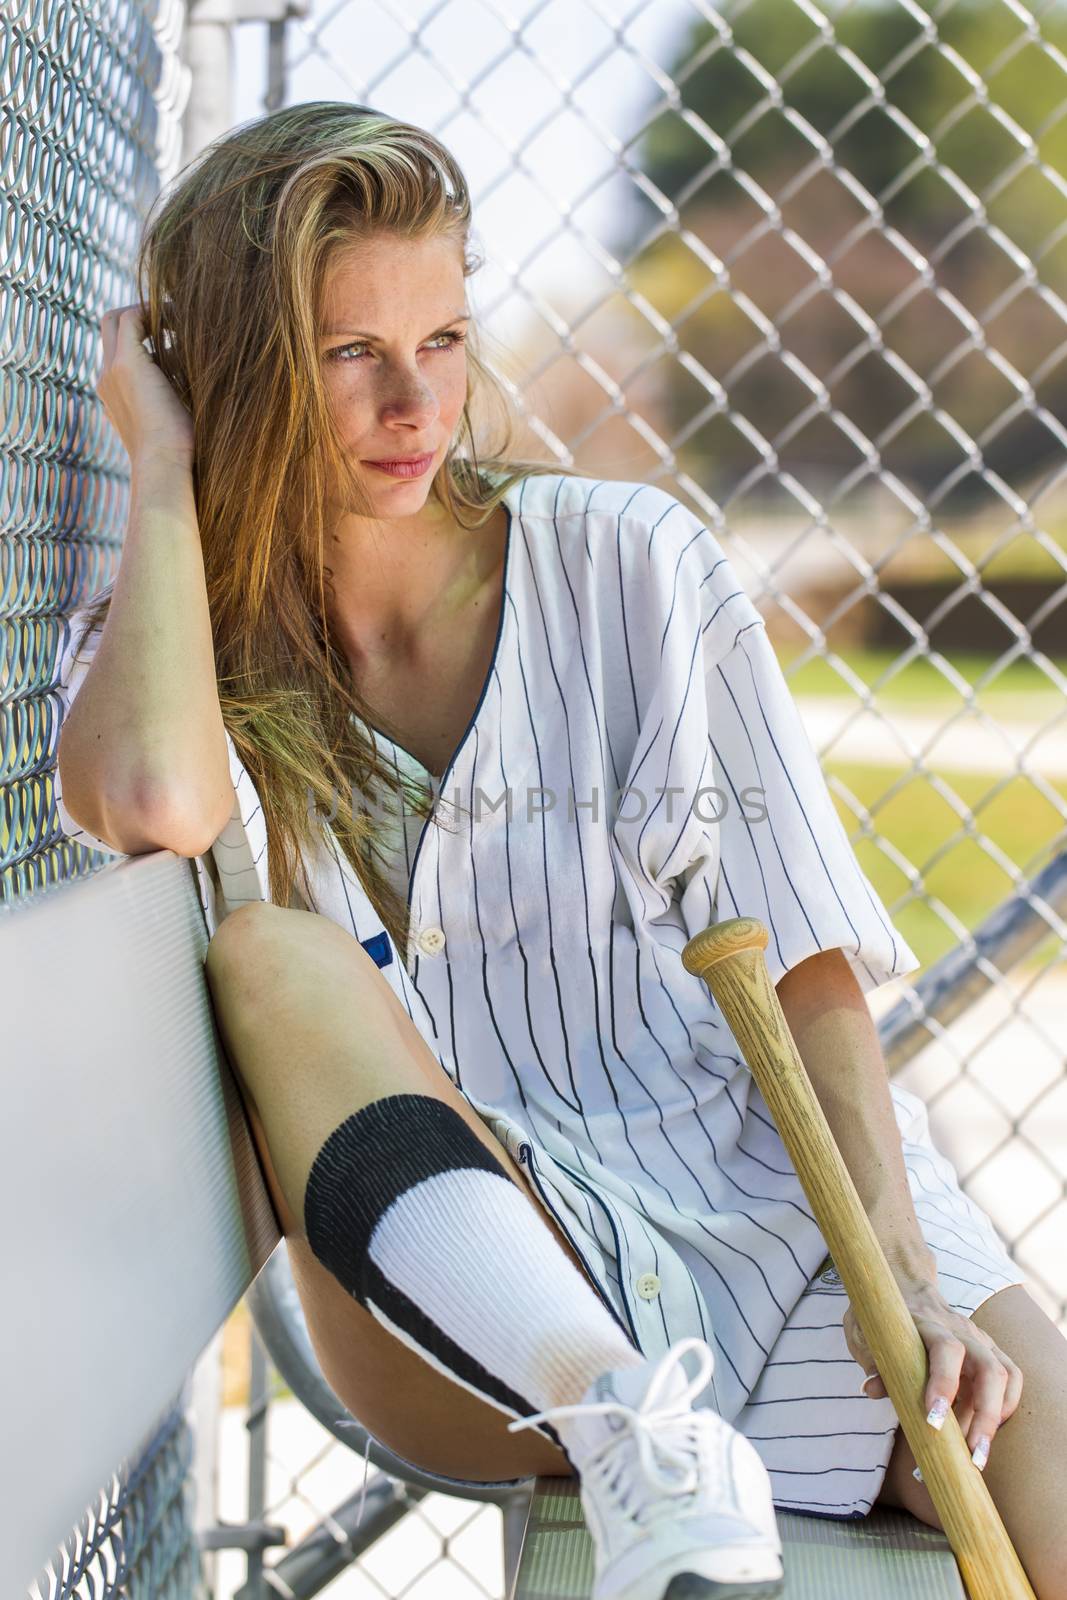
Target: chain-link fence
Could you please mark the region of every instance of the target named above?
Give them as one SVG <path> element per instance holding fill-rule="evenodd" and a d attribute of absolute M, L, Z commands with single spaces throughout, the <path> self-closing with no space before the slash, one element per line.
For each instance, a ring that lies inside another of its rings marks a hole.
<path fill-rule="evenodd" d="M 71 612 L 114 574 L 122 539 L 128 491 L 128 461 L 93 389 L 99 366 L 99 323 L 105 309 L 131 300 L 134 257 L 143 219 L 160 185 L 177 167 L 182 109 L 188 88 L 176 55 L 183 14 L 179 0 L 107 0 L 90 8 L 61 0 L 6 0 L 0 11 L 0 201 L 3 223 L 2 309 L 3 572 L 0 612 L 4 633 L 1 899 L 10 902 L 93 869 L 108 858 L 65 839 L 58 826 L 50 788 L 59 731 L 59 702 L 53 686 Z"/>
<path fill-rule="evenodd" d="M 176 167 L 186 81 L 178 70 L 176 53 L 183 12 L 177 0 L 103 0 L 90 8 L 67 0 L 5 0 L 0 9 L 0 352 L 3 538 L 0 542 L 0 714 L 3 720 L 0 838 L 0 901 L 8 908 L 93 870 L 107 859 L 64 838 L 57 825 L 51 787 L 59 729 L 55 671 L 67 638 L 67 615 L 111 576 L 121 541 L 126 484 L 125 455 L 93 392 L 99 349 L 99 320 L 106 307 L 131 300 L 131 273 L 140 225 L 160 184 Z M 36 1582 L 35 1593 L 50 1600 L 69 1596 L 192 1597 L 198 1592 L 199 1557 L 192 1517 L 190 1467 L 194 1448 L 182 1394 L 136 1460 L 122 1463 Z"/>
<path fill-rule="evenodd" d="M 862 864 L 927 969 L 1067 846 L 1067 7 L 1005 0 L 833 0 L 665 0 L 609 5 L 606 0 L 417 0 L 319 3 L 249 46 L 238 58 L 239 119 L 276 104 L 332 97 L 373 105 L 426 126 L 451 147 L 470 178 L 486 262 L 471 299 L 527 423 L 526 448 L 602 476 L 659 483 L 693 506 L 721 540 L 763 612 Z M 934 1135 L 1021 1262 L 1042 1305 L 1067 1328 L 1067 1073 L 1067 927 L 1046 904 L 1047 938 L 1010 972 L 982 960 L 987 992 L 901 1068 L 901 1080 L 928 1099 Z M 345 1547 L 334 1509 L 362 1476 L 362 1464 L 281 1394 L 256 1421 L 269 1431 L 257 1509 L 299 1541 L 324 1531 Z M 458 1563 L 455 1527 L 434 1527 L 433 1495 L 331 1586 L 345 1596 L 500 1596 L 499 1563 Z M 471 1526 L 499 1541 L 500 1509 L 470 1503 Z M 879 1017 L 911 987 L 900 983 L 871 997 Z M 461 1502 L 445 1505 L 446 1521 L 468 1527 Z"/>

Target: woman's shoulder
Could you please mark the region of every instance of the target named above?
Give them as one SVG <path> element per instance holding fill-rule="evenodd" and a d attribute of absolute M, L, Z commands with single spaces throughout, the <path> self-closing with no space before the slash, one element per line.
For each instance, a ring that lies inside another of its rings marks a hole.
<path fill-rule="evenodd" d="M 567 472 L 531 473 L 513 487 L 513 507 L 524 519 L 542 517 L 560 523 L 578 518 L 607 527 L 617 527 L 621 522 L 642 524 L 651 530 L 666 518 L 697 525 L 699 520 L 681 501 L 661 487 L 636 480 L 607 479 Z"/>
<path fill-rule="evenodd" d="M 667 489 L 640 481 L 549 473 L 527 477 L 518 488 L 512 505 L 526 524 L 540 521 L 547 535 L 531 542 L 550 560 L 562 559 L 569 572 L 586 571 L 592 591 L 620 593 L 626 605 L 637 598 L 650 622 L 659 615 L 661 627 L 685 621 L 687 628 L 697 622 L 717 649 L 741 627 L 760 620 L 723 544 L 699 515 Z"/>
<path fill-rule="evenodd" d="M 530 474 L 509 492 L 510 507 L 526 522 L 551 523 L 554 544 L 562 551 L 582 549 L 590 561 L 602 556 L 617 561 L 634 580 L 667 575 L 671 586 L 679 571 L 700 581 L 715 567 L 721 567 L 723 579 L 733 579 L 726 551 L 705 520 L 669 490 L 647 482 L 564 473 Z"/>

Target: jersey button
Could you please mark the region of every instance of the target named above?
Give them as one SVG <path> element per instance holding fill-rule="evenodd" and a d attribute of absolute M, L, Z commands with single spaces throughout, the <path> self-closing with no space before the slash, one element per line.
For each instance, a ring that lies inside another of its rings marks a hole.
<path fill-rule="evenodd" d="M 646 1300 L 651 1300 L 659 1294 L 661 1286 L 661 1279 L 654 1273 L 647 1273 L 640 1276 L 636 1282 L 636 1288 L 639 1295 Z"/>
<path fill-rule="evenodd" d="M 427 955 L 437 955 L 444 949 L 446 941 L 444 931 L 439 927 L 427 927 L 420 932 L 417 939 L 417 945 L 421 952 Z"/>

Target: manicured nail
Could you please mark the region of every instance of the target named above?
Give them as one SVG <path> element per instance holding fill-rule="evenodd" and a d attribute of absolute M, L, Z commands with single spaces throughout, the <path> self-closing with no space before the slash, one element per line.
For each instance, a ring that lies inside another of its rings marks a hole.
<path fill-rule="evenodd" d="M 920 1483 L 924 1483 L 923 1475 L 920 1468 L 917 1466 L 912 1470 L 912 1475 L 915 1480 Z"/>
<path fill-rule="evenodd" d="M 949 1400 L 943 1396 L 938 1396 L 927 1415 L 926 1420 L 935 1430 L 940 1430 L 943 1426 L 944 1422 L 949 1410 Z"/>
<path fill-rule="evenodd" d="M 990 1452 L 990 1442 L 987 1436 L 981 1436 L 972 1454 L 972 1461 L 979 1471 L 984 1470 Z"/>
<path fill-rule="evenodd" d="M 873 1381 L 874 1376 L 873 1374 L 865 1378 L 861 1386 L 861 1392 L 866 1398 L 871 1398 L 867 1385 Z"/>

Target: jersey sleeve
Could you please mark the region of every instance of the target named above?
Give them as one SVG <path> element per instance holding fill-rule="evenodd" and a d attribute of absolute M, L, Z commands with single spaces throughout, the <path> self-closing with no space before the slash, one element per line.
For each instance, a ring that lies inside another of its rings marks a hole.
<path fill-rule="evenodd" d="M 102 632 L 100 628 L 90 631 L 79 650 L 78 645 L 87 619 L 88 609 L 83 608 L 74 612 L 68 620 L 69 634 L 61 654 L 55 685 L 61 708 L 61 727 L 92 663 Z M 53 796 L 60 830 L 69 839 L 88 848 L 104 852 L 110 856 L 121 858 L 124 854 L 88 831 L 69 814 L 63 801 L 61 779 L 57 761 L 53 770 Z"/>
<path fill-rule="evenodd" d="M 270 901 L 272 897 L 268 871 L 267 833 L 261 800 L 253 780 L 238 756 L 231 737 L 227 731 L 227 742 L 234 793 L 232 814 L 212 847 L 213 871 L 218 890 L 216 924 L 238 906 L 254 901 Z"/>
<path fill-rule="evenodd" d="M 914 970 L 921 964 L 900 934 L 860 865 L 831 798 L 820 764 L 761 619 L 752 621 L 720 650 L 705 650 L 702 661 L 707 719 L 707 817 L 705 836 L 685 892 L 693 896 L 689 913 L 708 922 L 743 916 L 757 916 L 768 928 L 767 966 L 774 983 L 811 955 L 838 947 L 844 952 L 864 993 Z"/>
<path fill-rule="evenodd" d="M 920 966 L 858 863 L 761 617 L 721 544 L 694 512 L 660 490 L 639 500 L 648 519 L 647 558 L 640 585 L 654 647 L 640 656 L 653 684 L 637 743 L 632 780 L 656 795 L 630 845 L 624 835 L 622 864 L 654 894 L 653 918 L 679 918 L 689 938 L 716 921 L 754 916 L 768 927 L 767 967 L 774 983 L 810 956 L 840 947 L 865 993 Z M 661 796 L 674 795 L 675 816 Z"/>

